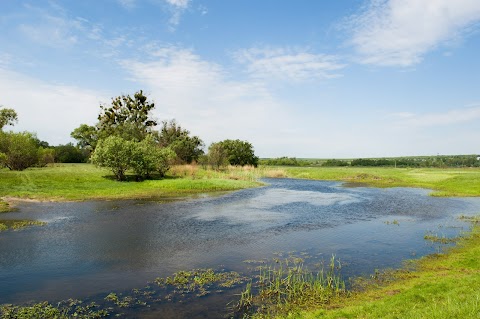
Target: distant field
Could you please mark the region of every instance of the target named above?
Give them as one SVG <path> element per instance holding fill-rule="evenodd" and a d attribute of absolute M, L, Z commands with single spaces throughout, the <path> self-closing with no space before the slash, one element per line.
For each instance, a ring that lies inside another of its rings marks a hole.
<path fill-rule="evenodd" d="M 432 196 L 480 196 L 480 168 L 452 168 L 448 169 L 434 168 L 398 168 L 388 167 L 384 168 L 358 167 L 277 167 L 276 169 L 284 172 L 285 176 L 293 178 L 297 178 L 321 180 L 335 180 L 359 183 L 364 183 L 368 185 L 379 187 L 416 187 L 432 189 Z"/>

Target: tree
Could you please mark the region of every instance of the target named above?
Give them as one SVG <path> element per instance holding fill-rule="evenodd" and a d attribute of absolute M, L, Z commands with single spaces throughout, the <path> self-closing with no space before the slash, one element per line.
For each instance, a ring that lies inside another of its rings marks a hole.
<path fill-rule="evenodd" d="M 197 161 L 200 155 L 204 153 L 202 149 L 204 145 L 203 141 L 197 136 L 190 136 L 189 130 L 183 129 L 174 119 L 170 121 L 163 121 L 162 126 L 157 137 L 159 145 L 163 147 L 169 147 L 176 153 L 177 163 L 190 163 L 193 161 Z"/>
<path fill-rule="evenodd" d="M 257 166 L 259 158 L 255 156 L 252 144 L 246 141 L 242 141 L 238 139 L 236 140 L 230 140 L 229 139 L 219 142 L 226 151 L 228 155 L 228 160 L 231 165 L 241 165 L 239 166 L 250 165 Z"/>
<path fill-rule="evenodd" d="M 94 150 L 98 141 L 98 131 L 96 127 L 85 124 L 81 124 L 78 128 L 74 129 L 71 133 L 71 137 L 77 140 L 77 146 L 83 149 L 90 151 L 90 152 Z"/>
<path fill-rule="evenodd" d="M 25 132 L 17 133 L 11 132 L 5 133 L 0 131 L 0 152 L 4 154 L 3 158 L 4 164 L 7 167 L 11 170 L 23 170 L 37 164 L 39 159 L 39 149 L 36 142 L 36 137 L 33 133 Z"/>
<path fill-rule="evenodd" d="M 175 154 L 170 148 L 160 148 L 152 136 L 147 136 L 142 142 L 129 141 L 117 136 L 111 136 L 107 138 L 100 140 L 91 158 L 92 162 L 98 166 L 109 168 L 114 174 L 117 180 L 122 181 L 126 180 L 126 171 L 130 169 L 134 172 L 138 180 L 140 180 L 151 177 L 151 173 L 158 172 L 162 178 L 170 167 L 170 163 L 175 156 Z"/>
<path fill-rule="evenodd" d="M 61 163 L 83 163 L 87 162 L 89 156 L 88 151 L 80 149 L 72 144 L 73 143 L 69 143 L 64 145 L 59 145 L 54 148 L 55 161 Z"/>
<path fill-rule="evenodd" d="M 151 177 L 151 173 L 158 172 L 162 178 L 170 167 L 170 163 L 175 157 L 175 153 L 169 148 L 160 148 L 151 134 L 142 141 L 134 144 L 134 149 L 130 164 L 137 177 L 137 180 Z"/>
<path fill-rule="evenodd" d="M 98 117 L 99 122 L 97 125 L 99 135 L 99 139 L 105 138 L 112 135 L 116 135 L 121 137 L 126 140 L 141 141 L 151 132 L 152 127 L 157 125 L 156 121 L 152 120 L 149 116 L 149 112 L 155 108 L 154 102 L 148 102 L 142 90 L 135 93 L 133 97 L 129 95 L 122 95 L 112 99 L 112 102 L 110 106 L 100 105 L 101 113 Z"/>
<path fill-rule="evenodd" d="M 91 157 L 91 162 L 100 167 L 105 167 L 110 169 L 118 181 L 124 181 L 126 178 L 125 172 L 131 167 L 131 160 L 134 154 L 134 142 L 126 140 L 118 136 L 114 135 L 99 141 L 97 146 Z"/>
<path fill-rule="evenodd" d="M 51 148 L 46 148 L 40 147 L 38 150 L 38 166 L 43 167 L 44 167 L 48 164 L 54 163 L 55 161 L 55 149 Z"/>
<path fill-rule="evenodd" d="M 213 168 L 218 170 L 219 169 L 229 164 L 227 151 L 226 150 L 222 145 L 221 143 L 212 143 L 209 148 L 208 151 L 208 162 L 212 167 Z"/>
<path fill-rule="evenodd" d="M 8 108 L 4 108 L 0 110 L 0 130 L 2 130 L 4 126 L 9 125 L 13 125 L 18 121 L 18 117 L 16 112 L 15 111 L 15 110 Z"/>

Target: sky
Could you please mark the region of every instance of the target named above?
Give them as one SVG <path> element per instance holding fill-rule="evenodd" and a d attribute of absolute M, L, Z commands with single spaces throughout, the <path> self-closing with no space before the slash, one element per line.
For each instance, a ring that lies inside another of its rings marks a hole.
<path fill-rule="evenodd" d="M 69 133 L 81 124 L 95 125 L 101 104 L 108 105 L 113 97 L 142 90 L 156 106 L 152 116 L 159 121 L 174 119 L 183 127 L 203 139 L 207 148 L 210 143 L 226 139 L 238 139 L 250 141 L 259 157 L 348 158 L 480 153 L 480 0 L 470 0 L 210 0 L 0 0 L 0 105 L 17 110 L 19 120 L 12 130 L 35 132 L 40 139 L 55 145 L 73 142 Z"/>

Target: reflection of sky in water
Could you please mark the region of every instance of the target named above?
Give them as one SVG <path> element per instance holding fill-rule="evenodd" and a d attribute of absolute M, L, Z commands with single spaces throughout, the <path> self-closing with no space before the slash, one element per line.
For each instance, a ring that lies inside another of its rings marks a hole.
<path fill-rule="evenodd" d="M 315 206 L 327 206 L 349 204 L 360 201 L 361 197 L 355 194 L 345 193 L 325 193 L 313 191 L 302 191 L 279 188 L 267 189 L 259 195 L 226 205 L 218 205 L 214 207 L 201 207 L 191 216 L 202 220 L 211 221 L 224 218 L 231 223 L 271 222 L 280 221 L 285 221 L 291 217 L 291 213 L 282 212 L 274 208 L 289 204 L 309 204 Z"/>
<path fill-rule="evenodd" d="M 21 203 L 18 212 L 4 214 L 7 219 L 38 219 L 49 222 L 45 227 L 34 227 L 20 232 L 0 232 L 0 303 L 33 300 L 55 300 L 67 298 L 82 298 L 93 294 L 137 288 L 158 276 L 167 276 L 179 270 L 207 267 L 246 271 L 244 260 L 271 258 L 273 252 L 307 250 L 310 255 L 327 257 L 335 254 L 349 265 L 343 269 L 349 275 L 368 273 L 377 268 L 400 266 L 401 260 L 436 251 L 423 240 L 426 231 L 431 230 L 441 235 L 454 235 L 460 230 L 449 226 L 464 225 L 453 217 L 462 214 L 475 214 L 480 212 L 480 198 L 430 198 L 426 190 L 402 188 L 387 189 L 367 188 L 343 188 L 341 183 L 282 179 L 267 179 L 268 186 L 234 192 L 218 197 L 208 197 L 176 202 L 160 203 L 149 201 L 97 201 L 74 203 Z M 398 219 L 399 225 L 387 224 Z"/>

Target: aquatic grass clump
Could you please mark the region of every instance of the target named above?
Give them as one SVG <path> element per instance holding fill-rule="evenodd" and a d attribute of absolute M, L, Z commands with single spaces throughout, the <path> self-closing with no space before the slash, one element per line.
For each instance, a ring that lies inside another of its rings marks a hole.
<path fill-rule="evenodd" d="M 0 213 L 9 212 L 10 210 L 9 204 L 3 200 L 0 199 Z"/>
<path fill-rule="evenodd" d="M 165 278 L 157 277 L 154 282 L 160 287 L 167 289 L 171 288 L 174 289 L 174 294 L 182 295 L 196 292 L 196 296 L 200 297 L 210 293 L 209 289 L 214 287 L 219 288 L 230 288 L 245 281 L 245 278 L 241 277 L 239 273 L 232 271 L 215 271 L 212 269 L 196 269 L 191 271 L 180 271 L 171 276 Z"/>
<path fill-rule="evenodd" d="M 441 235 L 441 236 L 435 233 L 429 232 L 428 233 L 424 235 L 424 239 L 433 243 L 447 244 L 456 242 L 460 239 L 458 237 L 452 238 L 444 236 L 446 235 Z"/>
<path fill-rule="evenodd" d="M 462 215 L 458 217 L 458 219 L 464 221 L 469 222 L 473 224 L 475 224 L 480 223 L 480 215 L 474 216 L 470 216 Z"/>
<path fill-rule="evenodd" d="M 19 230 L 32 226 L 41 226 L 46 225 L 46 223 L 41 221 L 33 220 L 0 220 L 0 233 L 1 231 L 12 230 Z"/>
<path fill-rule="evenodd" d="M 279 261 L 272 266 L 259 267 L 259 274 L 256 282 L 249 283 L 241 294 L 239 302 L 234 308 L 237 313 L 241 313 L 245 316 L 262 317 L 286 314 L 292 311 L 296 312 L 305 309 L 327 305 L 331 299 L 346 293 L 345 284 L 340 275 L 341 265 L 339 261 L 333 255 L 327 270 L 322 269 L 317 272 L 312 272 L 301 263 L 292 262 L 287 259 L 284 261 Z"/>

